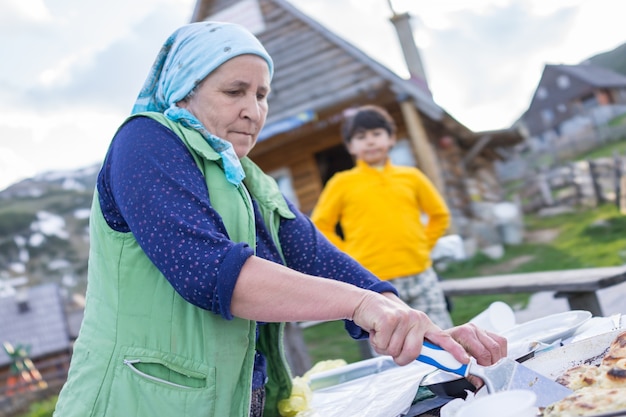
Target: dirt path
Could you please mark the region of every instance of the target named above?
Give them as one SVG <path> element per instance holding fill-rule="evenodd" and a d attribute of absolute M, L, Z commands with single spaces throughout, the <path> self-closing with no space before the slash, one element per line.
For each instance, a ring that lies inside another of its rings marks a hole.
<path fill-rule="evenodd" d="M 481 275 L 494 275 L 511 273 L 516 268 L 534 259 L 533 255 L 524 255 L 509 260 L 496 265 L 485 267 L 481 269 Z M 524 240 L 525 243 L 537 243 L 539 244 L 552 242 L 560 233 L 559 229 L 545 229 L 541 230 L 531 231 L 525 233 Z"/>

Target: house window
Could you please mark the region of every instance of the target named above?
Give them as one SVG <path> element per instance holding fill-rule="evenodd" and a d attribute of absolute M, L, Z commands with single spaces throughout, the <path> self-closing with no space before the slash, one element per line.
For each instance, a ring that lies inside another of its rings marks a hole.
<path fill-rule="evenodd" d="M 16 292 L 15 298 L 17 309 L 19 314 L 24 314 L 30 311 L 29 298 L 28 293 L 28 289 L 22 288 Z"/>
<path fill-rule="evenodd" d="M 545 126 L 550 126 L 551 124 L 554 120 L 554 112 L 550 109 L 542 109 L 541 112 L 541 118 Z"/>
<path fill-rule="evenodd" d="M 542 86 L 541 86 L 537 89 L 536 96 L 537 98 L 542 100 L 548 97 L 548 92 L 546 88 Z"/>
<path fill-rule="evenodd" d="M 582 102 L 584 110 L 589 110 L 594 108 L 598 106 L 598 102 L 596 96 L 592 94 L 582 98 Z"/>
<path fill-rule="evenodd" d="M 389 157 L 392 163 L 396 165 L 407 166 L 411 166 L 416 167 L 418 163 L 416 163 L 411 145 L 407 139 L 400 139 L 393 148 L 389 151 Z"/>
<path fill-rule="evenodd" d="M 279 189 L 288 200 L 292 203 L 299 209 L 299 202 L 294 188 L 292 179 L 290 171 L 288 168 L 283 168 L 269 173 L 270 176 L 275 179 L 278 185 Z"/>
<path fill-rule="evenodd" d="M 570 78 L 566 75 L 560 75 L 557 79 L 557 86 L 562 89 L 567 89 L 570 85 Z"/>

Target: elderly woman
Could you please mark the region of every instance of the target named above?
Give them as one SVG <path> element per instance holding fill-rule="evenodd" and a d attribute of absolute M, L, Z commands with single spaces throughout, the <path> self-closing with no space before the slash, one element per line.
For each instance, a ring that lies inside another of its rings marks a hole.
<path fill-rule="evenodd" d="M 76 342 L 68 378 L 58 400 L 55 416 L 206 416 L 233 417 L 278 415 L 277 401 L 290 395 L 291 376 L 284 361 L 281 338 L 284 321 L 345 319 L 348 332 L 355 338 L 368 337 L 377 353 L 390 355 L 402 366 L 418 357 L 424 337 L 442 346 L 464 363 L 470 353 L 482 364 L 491 364 L 505 354 L 506 344 L 502 338 L 466 324 L 443 332 L 424 314 L 401 302 L 390 284 L 382 282 L 328 242 L 303 215 L 281 195 L 275 182 L 246 157 L 255 143 L 267 116 L 273 61 L 256 38 L 240 25 L 206 22 L 183 26 L 166 41 L 134 106 L 132 116 L 123 123 L 113 139 L 98 178 L 90 225 L 91 246 L 86 309 L 80 334 Z"/>

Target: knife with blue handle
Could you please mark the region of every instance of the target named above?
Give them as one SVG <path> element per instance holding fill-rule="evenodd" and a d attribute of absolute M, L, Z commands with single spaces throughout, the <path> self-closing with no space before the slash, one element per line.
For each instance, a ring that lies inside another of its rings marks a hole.
<path fill-rule="evenodd" d="M 512 359 L 505 357 L 501 359 L 496 363 L 490 366 L 480 366 L 473 357 L 468 364 L 461 363 L 451 354 L 439 346 L 425 340 L 420 354 L 416 360 L 434 366 L 439 369 L 465 377 L 472 375 L 482 378 L 489 393 L 518 389 L 532 390 L 536 395 L 537 399 L 535 406 L 540 407 L 545 407 L 571 394 L 571 390 L 552 380 L 520 364 Z"/>
<path fill-rule="evenodd" d="M 469 364 L 462 364 L 452 355 L 439 346 L 428 341 L 424 340 L 421 352 L 417 359 L 419 361 L 436 367 L 447 372 L 451 372 L 464 377 L 468 375 Z"/>

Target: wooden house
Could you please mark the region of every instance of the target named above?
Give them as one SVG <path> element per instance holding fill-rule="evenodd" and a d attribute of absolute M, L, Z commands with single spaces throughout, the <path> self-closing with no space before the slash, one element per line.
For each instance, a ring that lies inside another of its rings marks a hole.
<path fill-rule="evenodd" d="M 20 287 L 8 294 L 3 294 L 0 299 L 0 399 L 23 393 L 34 388 L 49 387 L 57 390 L 66 377 L 69 364 L 72 342 L 71 332 L 59 286 L 52 283 L 30 287 Z M 37 373 L 41 375 L 43 383 L 28 382 L 32 376 L 27 371 L 24 379 L 20 371 L 17 375 L 12 367 L 14 360 L 3 346 L 4 344 L 13 349 L 23 348 Z"/>
<path fill-rule="evenodd" d="M 573 65 L 555 65 L 549 64 L 545 67 L 528 109 L 520 118 L 520 122 L 528 132 L 531 146 L 536 149 L 548 146 L 558 146 L 558 138 L 575 132 L 590 125 L 593 127 L 605 124 L 610 119 L 626 112 L 626 76 L 609 69 L 589 64 Z"/>
<path fill-rule="evenodd" d="M 519 131 L 507 130 L 475 133 L 461 124 L 435 103 L 424 79 L 413 77 L 409 80 L 402 78 L 302 12 L 286 0 L 198 0 L 191 21 L 218 20 L 243 24 L 256 34 L 274 60 L 275 67 L 267 123 L 250 155 L 253 160 L 277 179 L 283 190 L 305 214 L 311 212 L 325 183 L 335 172 L 351 168 L 354 163 L 345 149 L 340 134 L 340 127 L 345 109 L 365 104 L 376 104 L 387 109 L 398 124 L 398 141 L 391 158 L 395 163 L 416 165 L 427 175 L 444 195 L 453 215 L 453 232 L 466 236 L 471 235 L 471 224 L 481 219 L 475 212 L 475 202 L 499 202 L 503 198 L 499 182 L 495 173 L 494 162 L 504 158 L 503 150 L 524 140 Z M 391 20 L 397 28 L 408 23 L 408 15 L 394 15 Z M 410 42 L 417 53 L 411 33 Z"/>

